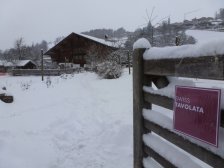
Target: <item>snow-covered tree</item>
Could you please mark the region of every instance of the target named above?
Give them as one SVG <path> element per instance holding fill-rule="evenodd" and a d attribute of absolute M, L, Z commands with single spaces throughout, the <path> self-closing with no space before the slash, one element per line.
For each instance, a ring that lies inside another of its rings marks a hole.
<path fill-rule="evenodd" d="M 121 75 L 122 69 L 121 64 L 120 66 L 117 62 L 113 61 L 104 61 L 104 62 L 97 64 L 97 74 L 101 77 L 105 79 L 112 79 L 119 78 Z"/>
<path fill-rule="evenodd" d="M 219 10 L 218 17 L 218 18 L 224 20 L 224 8 L 222 8 Z"/>
<path fill-rule="evenodd" d="M 33 44 L 29 46 L 30 45 L 25 45 L 24 39 L 22 38 L 18 38 L 20 39 L 15 40 L 14 46 L 15 47 L 4 51 L 3 50 L 0 57 L 1 57 L 0 59 L 4 60 L 7 62 L 16 62 L 17 60 L 21 60 L 28 59 L 33 61 L 38 64 L 39 64 L 41 60 L 41 56 L 40 52 L 42 48 L 45 51 L 43 52 L 47 51 L 48 47 L 48 46 L 47 42 L 43 40 L 41 43 L 39 43 Z"/>

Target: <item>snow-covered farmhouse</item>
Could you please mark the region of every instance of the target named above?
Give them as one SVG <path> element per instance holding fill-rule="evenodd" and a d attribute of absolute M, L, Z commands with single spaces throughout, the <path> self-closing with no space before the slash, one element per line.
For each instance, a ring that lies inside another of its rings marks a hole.
<path fill-rule="evenodd" d="M 16 60 L 14 61 L 10 61 L 12 62 L 6 61 L 0 61 L 0 72 L 6 72 L 7 70 L 14 69 L 36 69 L 37 67 L 37 65 L 31 60 Z"/>
<path fill-rule="evenodd" d="M 91 56 L 96 55 L 98 56 L 93 58 L 95 58 L 99 59 L 103 58 L 110 53 L 118 49 L 118 47 L 116 43 L 111 41 L 109 41 L 106 39 L 101 39 L 86 35 L 82 34 L 75 33 L 73 32 L 53 47 L 46 52 L 45 55 L 50 55 L 53 62 L 61 63 L 70 62 L 68 63 L 80 64 L 81 68 L 82 67 L 87 63 L 87 56 L 90 57 L 90 61 L 95 61 L 91 59 Z"/>

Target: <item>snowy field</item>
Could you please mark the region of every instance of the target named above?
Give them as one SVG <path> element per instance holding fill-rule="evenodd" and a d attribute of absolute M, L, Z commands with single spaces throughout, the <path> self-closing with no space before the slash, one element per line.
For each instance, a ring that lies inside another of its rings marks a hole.
<path fill-rule="evenodd" d="M 114 80 L 106 80 L 100 79 L 93 73 L 85 73 L 70 75 L 62 77 L 51 77 L 51 84 L 48 88 L 45 82 L 41 82 L 41 77 L 20 77 L 0 76 L 0 87 L 6 86 L 8 92 L 14 96 L 15 100 L 12 104 L 6 104 L 0 101 L 0 168 L 97 168 L 128 168 L 132 167 L 133 156 L 132 107 L 132 78 L 125 69 L 121 78 Z"/>

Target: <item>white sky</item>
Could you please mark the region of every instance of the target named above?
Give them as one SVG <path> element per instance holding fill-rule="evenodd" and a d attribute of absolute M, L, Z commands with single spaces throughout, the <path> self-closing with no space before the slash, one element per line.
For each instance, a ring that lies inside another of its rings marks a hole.
<path fill-rule="evenodd" d="M 0 49 L 3 50 L 13 47 L 15 39 L 22 37 L 25 39 L 26 44 L 36 43 L 42 40 L 50 41 L 54 41 L 56 37 L 62 36 L 66 36 L 72 32 L 80 32 L 98 28 L 111 28 L 115 29 L 122 27 L 130 31 L 133 31 L 146 23 L 147 15 L 146 9 L 150 16 L 153 7 L 155 7 L 153 17 L 158 16 L 154 22 L 155 23 L 159 21 L 160 19 L 170 15 L 171 19 L 171 22 L 182 21 L 185 13 L 199 9 L 198 11 L 186 15 L 186 19 L 191 19 L 195 17 L 210 16 L 214 17 L 215 12 L 220 8 L 224 8 L 224 0 L 0 0 Z"/>

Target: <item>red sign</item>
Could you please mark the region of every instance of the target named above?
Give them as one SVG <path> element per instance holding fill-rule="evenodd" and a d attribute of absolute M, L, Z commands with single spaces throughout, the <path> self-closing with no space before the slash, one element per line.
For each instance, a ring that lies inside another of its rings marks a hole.
<path fill-rule="evenodd" d="M 220 116 L 220 98 L 221 90 L 217 89 L 210 89 L 191 87 L 176 86 L 174 106 L 174 129 L 179 132 L 184 134 L 190 136 L 207 143 L 214 146 L 218 147 L 219 120 Z"/>

